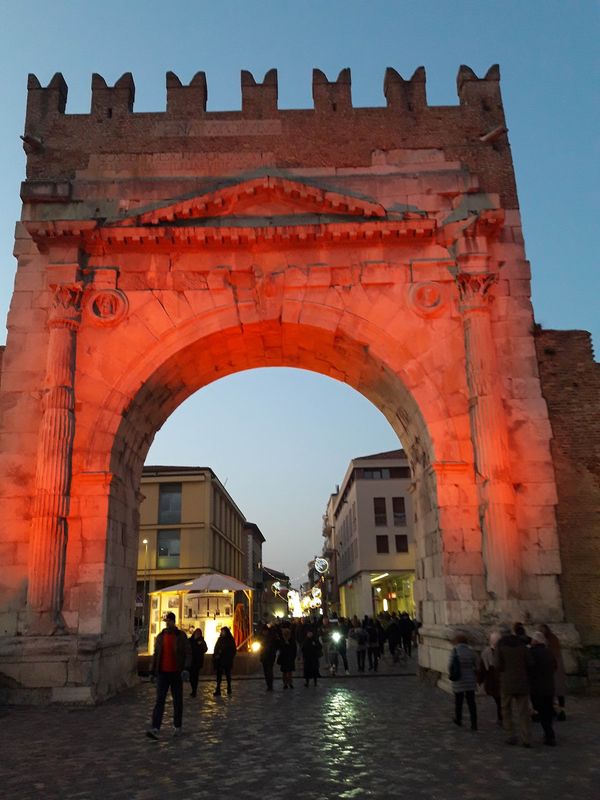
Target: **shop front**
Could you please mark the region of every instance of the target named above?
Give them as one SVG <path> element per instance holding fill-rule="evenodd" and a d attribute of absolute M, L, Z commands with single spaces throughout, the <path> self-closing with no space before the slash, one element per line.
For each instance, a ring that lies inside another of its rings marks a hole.
<path fill-rule="evenodd" d="M 155 639 L 164 626 L 164 617 L 169 611 L 175 614 L 177 626 L 188 635 L 199 627 L 202 631 L 208 647 L 208 653 L 212 653 L 222 627 L 228 627 L 233 634 L 238 647 L 247 642 L 250 634 L 249 620 L 252 615 L 252 589 L 234 578 L 217 573 L 202 575 L 195 579 L 178 584 L 150 593 L 150 622 L 148 652 L 153 653 Z"/>

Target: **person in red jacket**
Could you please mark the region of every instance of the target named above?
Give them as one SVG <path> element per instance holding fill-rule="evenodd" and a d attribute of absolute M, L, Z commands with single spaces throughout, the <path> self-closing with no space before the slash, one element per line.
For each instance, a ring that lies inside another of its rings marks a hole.
<path fill-rule="evenodd" d="M 181 735 L 183 708 L 183 678 L 182 673 L 189 667 L 190 657 L 189 644 L 186 634 L 176 627 L 176 618 L 174 612 L 168 612 L 165 618 L 166 626 L 156 638 L 152 667 L 152 673 L 156 680 L 157 691 L 156 696 L 156 703 L 153 710 L 151 728 L 146 732 L 149 738 L 158 739 L 163 716 L 166 696 L 170 688 L 173 701 L 174 725 L 174 735 Z"/>

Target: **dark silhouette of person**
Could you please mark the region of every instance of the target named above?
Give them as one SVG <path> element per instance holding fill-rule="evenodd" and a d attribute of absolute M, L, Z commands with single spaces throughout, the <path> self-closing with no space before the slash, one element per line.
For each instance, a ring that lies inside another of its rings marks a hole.
<path fill-rule="evenodd" d="M 216 688 L 214 692 L 214 696 L 221 696 L 221 686 L 223 675 L 225 675 L 228 695 L 232 695 L 231 676 L 231 671 L 233 663 L 237 650 L 234 639 L 228 627 L 222 627 L 213 652 L 213 661 L 216 671 Z"/>
<path fill-rule="evenodd" d="M 201 628 L 196 628 L 190 637 L 189 642 L 191 654 L 190 679 L 191 697 L 196 697 L 199 678 L 199 675 L 204 663 L 204 655 L 207 651 L 207 645 Z"/>

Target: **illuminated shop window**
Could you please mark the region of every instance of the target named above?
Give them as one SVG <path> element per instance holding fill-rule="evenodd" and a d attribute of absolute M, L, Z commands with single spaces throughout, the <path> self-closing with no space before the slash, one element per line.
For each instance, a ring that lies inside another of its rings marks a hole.
<path fill-rule="evenodd" d="M 158 532 L 157 548 L 158 547 L 157 565 L 158 569 L 177 568 L 180 566 L 180 530 L 164 530 Z"/>

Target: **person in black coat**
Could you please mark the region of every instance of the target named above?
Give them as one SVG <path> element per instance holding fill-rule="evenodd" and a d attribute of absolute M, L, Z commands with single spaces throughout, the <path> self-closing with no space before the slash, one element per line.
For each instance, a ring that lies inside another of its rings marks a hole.
<path fill-rule="evenodd" d="M 295 662 L 297 651 L 297 646 L 295 641 L 292 636 L 292 630 L 288 627 L 281 628 L 281 640 L 279 644 L 279 653 L 277 661 L 281 669 L 284 689 L 290 688 L 294 688 L 292 680 L 295 667 Z"/>
<path fill-rule="evenodd" d="M 556 658 L 546 644 L 546 640 L 543 633 L 536 631 L 532 636 L 531 653 L 533 664 L 530 670 L 531 700 L 534 709 L 537 713 L 544 732 L 544 743 L 552 747 L 556 744 L 555 735 L 552 724 L 553 719 L 554 677 L 557 665 Z"/>
<path fill-rule="evenodd" d="M 388 646 L 390 654 L 394 663 L 398 662 L 398 656 L 397 649 L 401 639 L 398 618 L 393 614 L 389 623 L 386 629 L 386 637 L 388 642 Z"/>
<path fill-rule="evenodd" d="M 273 691 L 274 667 L 280 640 L 277 630 L 271 626 L 264 624 L 258 638 L 261 645 L 260 655 L 260 659 L 266 684 L 267 691 Z"/>
<path fill-rule="evenodd" d="M 191 654 L 191 665 L 189 670 L 191 694 L 191 697 L 196 697 L 199 678 L 199 675 L 204 663 L 204 655 L 207 651 L 207 645 L 201 628 L 196 628 L 189 639 L 189 643 Z"/>
<path fill-rule="evenodd" d="M 402 612 L 399 622 L 399 630 L 403 649 L 407 656 L 411 658 L 412 648 L 412 643 L 415 627 L 407 612 Z"/>
<path fill-rule="evenodd" d="M 319 662 L 322 652 L 322 647 L 320 641 L 313 631 L 309 629 L 306 634 L 301 649 L 303 660 L 303 670 L 305 683 L 305 687 L 309 687 L 309 682 L 312 678 L 315 687 L 317 684 L 317 680 L 319 676 Z"/>
<path fill-rule="evenodd" d="M 237 650 L 234 639 L 228 627 L 224 626 L 221 630 L 214 649 L 213 660 L 216 670 L 217 682 L 214 696 L 221 696 L 221 685 L 223 674 L 225 675 L 227 686 L 227 694 L 232 695 L 231 680 L 231 671 L 234 658 Z"/>
<path fill-rule="evenodd" d="M 367 639 L 367 643 L 368 667 L 369 671 L 378 671 L 378 664 L 380 653 L 380 645 L 379 632 L 373 620 L 369 619 L 366 627 Z"/>

